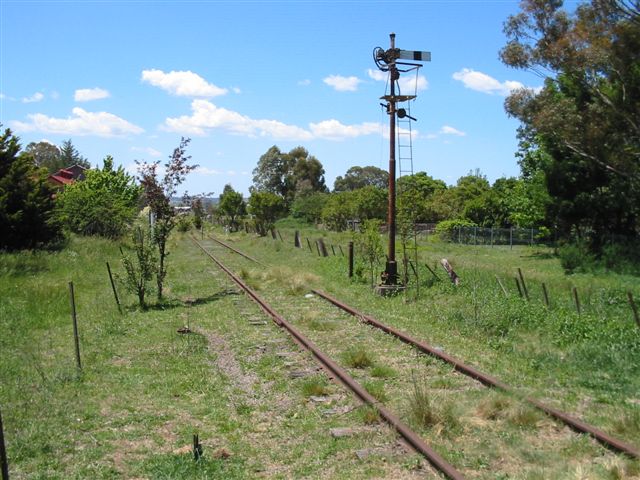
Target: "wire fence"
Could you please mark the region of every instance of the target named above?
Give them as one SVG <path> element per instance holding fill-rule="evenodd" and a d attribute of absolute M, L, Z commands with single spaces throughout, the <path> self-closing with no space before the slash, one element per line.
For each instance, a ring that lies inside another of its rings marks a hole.
<path fill-rule="evenodd" d="M 437 235 L 441 241 L 469 245 L 504 246 L 525 245 L 530 246 L 547 244 L 549 239 L 541 230 L 533 228 L 528 229 L 520 228 L 496 228 L 474 227 L 456 227 L 447 232 L 435 233 L 435 228 L 422 230 L 419 234 L 422 237 L 427 237 L 431 235 Z"/>

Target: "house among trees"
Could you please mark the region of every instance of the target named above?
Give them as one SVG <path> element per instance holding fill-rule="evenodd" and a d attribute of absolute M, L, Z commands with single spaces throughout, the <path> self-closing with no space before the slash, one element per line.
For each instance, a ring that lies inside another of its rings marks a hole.
<path fill-rule="evenodd" d="M 61 169 L 54 173 L 48 176 L 48 181 L 55 187 L 60 190 L 64 188 L 66 185 L 74 183 L 77 180 L 84 180 L 86 168 L 77 164 L 67 168 Z"/>

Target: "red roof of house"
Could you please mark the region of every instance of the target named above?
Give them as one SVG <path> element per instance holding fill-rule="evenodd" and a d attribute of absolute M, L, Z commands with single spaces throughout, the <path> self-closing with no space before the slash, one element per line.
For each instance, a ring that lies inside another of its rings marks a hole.
<path fill-rule="evenodd" d="M 74 179 L 72 177 L 65 175 L 60 175 L 61 172 L 56 172 L 58 173 L 54 175 L 50 175 L 48 178 L 53 181 L 57 183 L 65 185 L 74 183 Z"/>

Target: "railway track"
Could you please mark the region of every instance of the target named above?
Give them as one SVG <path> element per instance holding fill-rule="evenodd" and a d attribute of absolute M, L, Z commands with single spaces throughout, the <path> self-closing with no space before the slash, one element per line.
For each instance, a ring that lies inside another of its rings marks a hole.
<path fill-rule="evenodd" d="M 392 412 L 386 408 L 345 370 L 323 352 L 309 339 L 301 333 L 290 323 L 280 315 L 263 299 L 259 295 L 193 238 L 193 240 L 211 260 L 215 262 L 233 281 L 240 288 L 255 302 L 259 305 L 262 310 L 273 319 L 276 324 L 287 331 L 301 347 L 309 351 L 325 369 L 333 375 L 362 401 L 375 409 L 381 417 L 391 426 L 418 452 L 424 455 L 427 460 L 439 471 L 452 480 L 463 480 L 465 477 L 432 448 Z"/>
<path fill-rule="evenodd" d="M 591 436 L 603 445 L 612 450 L 623 453 L 632 458 L 640 458 L 640 452 L 637 448 L 555 408 L 550 407 L 535 399 L 520 395 L 511 387 L 491 376 L 486 374 L 427 344 L 393 328 L 388 326 L 319 290 L 312 290 L 315 295 L 371 326 L 397 338 L 421 352 L 437 358 L 453 366 L 455 370 L 487 386 L 512 394 L 521 400 L 542 411 L 549 416 L 567 425 L 574 430 Z M 355 393 L 358 398 L 377 409 L 381 417 L 396 429 L 407 441 L 410 445 L 425 456 L 429 462 L 449 478 L 463 478 L 459 471 L 441 457 L 395 415 L 371 395 L 342 368 L 318 348 L 315 344 L 296 329 L 231 271 L 194 239 L 195 243 L 231 277 L 233 281 L 245 291 L 274 321 L 278 325 L 288 331 L 303 348 L 308 349 L 330 374 Z M 215 238 L 209 237 L 217 244 L 265 268 L 265 264 L 241 252 L 230 245 Z"/>

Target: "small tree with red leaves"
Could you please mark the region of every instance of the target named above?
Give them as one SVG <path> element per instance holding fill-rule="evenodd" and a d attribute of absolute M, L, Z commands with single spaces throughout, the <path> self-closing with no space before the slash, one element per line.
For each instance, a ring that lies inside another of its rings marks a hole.
<path fill-rule="evenodd" d="M 164 165 L 164 176 L 160 179 L 158 171 L 159 161 L 148 164 L 144 162 L 136 162 L 139 167 L 139 179 L 144 191 L 145 200 L 153 215 L 154 220 L 151 226 L 153 239 L 158 249 L 158 267 L 156 271 L 158 301 L 162 299 L 164 281 L 167 273 L 166 259 L 169 253 L 167 249 L 167 240 L 177 221 L 176 211 L 171 204 L 171 198 L 176 195 L 177 189 L 185 180 L 187 174 L 197 167 L 197 165 L 187 165 L 192 156 L 186 155 L 186 148 L 191 140 L 187 138 L 182 138 L 179 147 L 177 147 Z"/>

